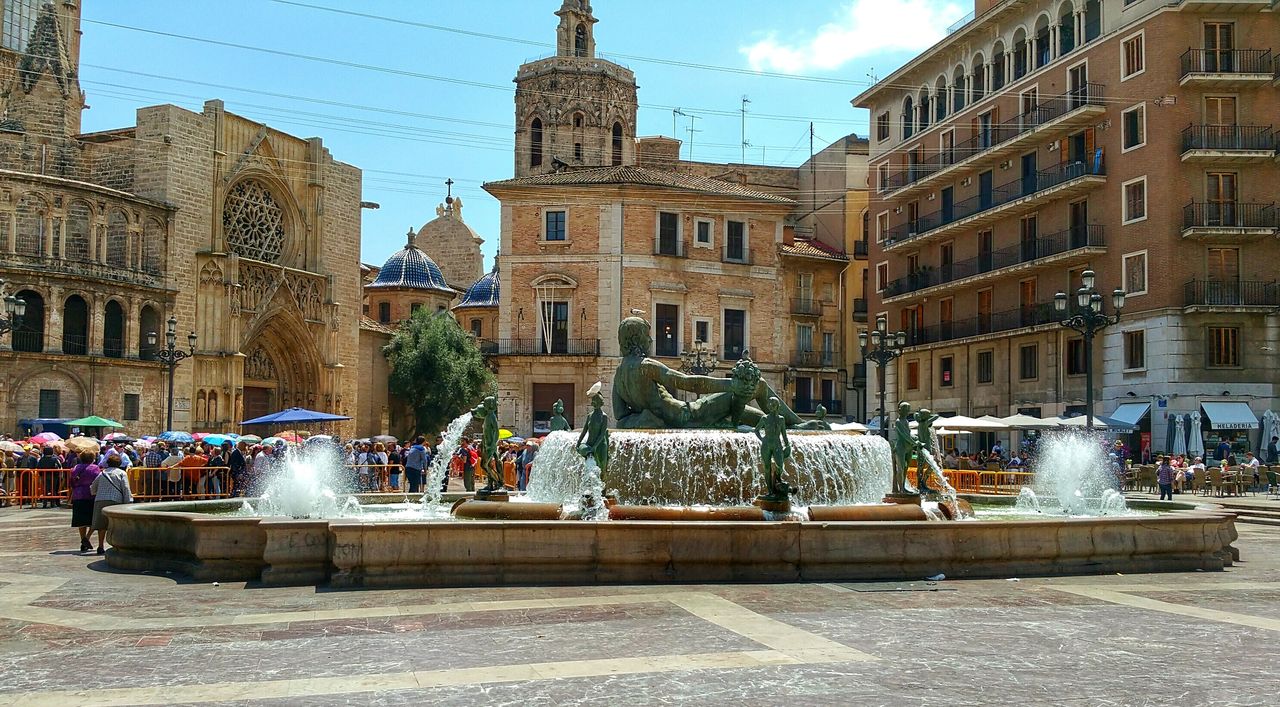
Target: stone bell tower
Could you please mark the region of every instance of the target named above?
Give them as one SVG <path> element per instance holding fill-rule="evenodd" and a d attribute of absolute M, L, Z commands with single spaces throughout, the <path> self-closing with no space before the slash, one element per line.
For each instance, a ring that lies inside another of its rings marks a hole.
<path fill-rule="evenodd" d="M 597 58 L 594 31 L 597 21 L 589 0 L 563 0 L 562 7 L 555 13 L 559 18 L 556 55 L 522 65 L 516 75 L 516 138 L 515 173 L 517 177 L 542 174 L 573 168 L 613 166 L 634 164 L 637 102 L 637 85 L 632 71 L 620 65 Z"/>
<path fill-rule="evenodd" d="M 79 134 L 84 100 L 78 81 L 80 42 L 80 4 L 63 0 L 0 0 L 0 13 L 3 17 L 3 25 L 0 29 L 0 128 L 10 132 L 27 134 L 33 142 L 47 143 Z"/>

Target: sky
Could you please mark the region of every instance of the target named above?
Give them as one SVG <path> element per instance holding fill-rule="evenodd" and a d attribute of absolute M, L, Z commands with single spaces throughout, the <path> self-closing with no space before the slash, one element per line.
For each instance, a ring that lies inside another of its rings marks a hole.
<path fill-rule="evenodd" d="M 91 108 L 83 114 L 86 133 L 132 125 L 138 107 L 169 102 L 199 112 L 207 99 L 222 99 L 228 110 L 302 137 L 320 136 L 335 158 L 364 169 L 363 198 L 382 207 L 363 211 L 361 260 L 378 265 L 404 245 L 406 232 L 432 219 L 451 177 L 467 223 L 485 239 L 485 262 L 491 265 L 499 234 L 499 205 L 480 185 L 513 175 L 514 75 L 520 63 L 553 54 L 560 0 L 357 0 L 87 0 L 83 5 L 81 82 Z M 946 0 L 809 0 L 786 3 L 757 0 L 595 0 L 597 54 L 634 69 L 639 88 L 638 135 L 674 135 L 685 141 L 684 158 L 690 158 L 688 129 L 693 125 L 693 159 L 734 163 L 742 160 L 741 99 L 747 95 L 747 162 L 798 166 L 808 158 L 811 121 L 817 150 L 850 133 L 867 134 L 867 114 L 849 105 L 854 96 L 942 37 L 972 7 Z"/>

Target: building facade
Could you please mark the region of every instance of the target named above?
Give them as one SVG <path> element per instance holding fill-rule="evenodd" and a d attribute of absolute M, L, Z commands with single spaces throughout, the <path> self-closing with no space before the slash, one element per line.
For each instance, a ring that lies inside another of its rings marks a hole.
<path fill-rule="evenodd" d="M 1095 413 L 1133 418 L 1156 450 L 1170 449 L 1168 415 L 1203 411 L 1208 437 L 1232 434 L 1220 411 L 1233 408 L 1255 416 L 1277 404 L 1278 288 L 1270 265 L 1279 255 L 1275 203 L 1280 174 L 1272 125 L 1280 105 L 1272 48 L 1280 32 L 1272 2 L 1110 1 L 1026 2 L 978 3 L 976 17 L 853 101 L 871 112 L 871 247 L 872 317 L 886 317 L 889 329 L 906 331 L 909 347 L 887 374 L 889 408 L 900 400 L 969 416 L 1084 412 L 1086 362 L 1096 370 Z M 1079 335 L 1061 327 L 1052 303 L 1055 292 L 1075 293 L 1085 269 L 1096 271 L 1099 291 L 1123 288 L 1128 297 L 1122 318 L 1087 352 Z"/>
<path fill-rule="evenodd" d="M 361 172 L 332 158 L 319 138 L 298 138 L 226 111 L 220 101 L 209 101 L 199 114 L 169 105 L 139 109 L 136 126 L 90 134 L 79 132 L 84 96 L 78 85 L 80 4 L 4 0 L 0 83 L 0 276 L 29 304 L 22 328 L 0 342 L 0 428 L 22 431 L 19 420 L 99 415 L 121 419 L 130 431 L 156 432 L 165 424 L 167 370 L 157 362 L 147 334 L 155 332 L 163 343 L 166 319 L 176 317 L 180 345 L 189 331 L 197 334 L 195 355 L 176 368 L 173 428 L 194 431 L 227 431 L 246 418 L 294 404 L 344 414 L 356 410 L 360 305 L 360 263 L 342 255 L 359 251 Z"/>

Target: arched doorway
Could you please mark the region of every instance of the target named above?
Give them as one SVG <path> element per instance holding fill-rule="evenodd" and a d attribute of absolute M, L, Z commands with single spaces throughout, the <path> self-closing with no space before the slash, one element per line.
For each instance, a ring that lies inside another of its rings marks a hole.
<path fill-rule="evenodd" d="M 138 338 L 139 356 L 141 360 L 154 360 L 159 346 L 161 328 L 160 317 L 156 309 L 150 305 L 145 305 L 141 311 L 138 332 Z M 147 333 L 157 333 L 157 344 L 149 345 L 147 341 Z"/>
<path fill-rule="evenodd" d="M 26 310 L 22 321 L 22 325 L 12 332 L 12 350 L 23 352 L 42 352 L 44 348 L 45 324 L 45 303 L 43 297 L 37 292 L 30 290 L 24 290 L 17 293 L 17 297 L 26 303 Z"/>
<path fill-rule="evenodd" d="M 322 359 L 306 325 L 293 313 L 281 312 L 269 318 L 257 327 L 243 351 L 245 355 L 243 379 L 243 416 L 239 419 L 249 419 L 292 406 L 328 411 L 333 407 L 328 382 L 322 374 Z"/>
<path fill-rule="evenodd" d="M 85 300 L 79 295 L 74 294 L 65 299 L 63 311 L 62 353 L 70 355 L 86 355 L 88 351 L 89 316 L 88 306 Z"/>
<path fill-rule="evenodd" d="M 124 324 L 125 314 L 123 308 L 117 300 L 109 300 L 105 308 L 103 340 L 103 355 L 112 358 L 123 358 L 125 346 L 124 335 Z"/>

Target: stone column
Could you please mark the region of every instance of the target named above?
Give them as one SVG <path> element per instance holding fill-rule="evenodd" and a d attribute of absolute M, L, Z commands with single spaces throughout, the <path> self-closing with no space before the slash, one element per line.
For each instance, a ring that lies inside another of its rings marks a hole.
<path fill-rule="evenodd" d="M 16 255 L 17 232 L 16 212 L 8 212 L 0 216 L 8 225 L 7 232 L 7 241 L 4 245 L 6 252 L 11 255 Z"/>
<path fill-rule="evenodd" d="M 90 302 L 90 313 L 88 327 L 88 346 L 89 356 L 103 356 L 104 344 L 105 305 L 106 301 L 105 295 L 94 294 Z"/>
<path fill-rule="evenodd" d="M 53 258 L 55 253 L 54 232 L 54 220 L 52 216 L 46 213 L 42 217 L 42 224 L 44 237 L 41 245 L 41 249 L 45 257 Z"/>
<path fill-rule="evenodd" d="M 140 317 L 141 303 L 137 297 L 130 297 L 127 315 L 123 328 L 124 346 L 125 356 L 130 359 L 138 359 L 140 355 L 140 332 L 141 322 Z"/>
<path fill-rule="evenodd" d="M 54 286 L 49 288 L 46 297 L 45 306 L 47 323 L 45 327 L 45 339 L 41 350 L 48 352 L 63 352 L 63 335 L 64 325 L 63 318 L 66 293 L 62 287 Z"/>

